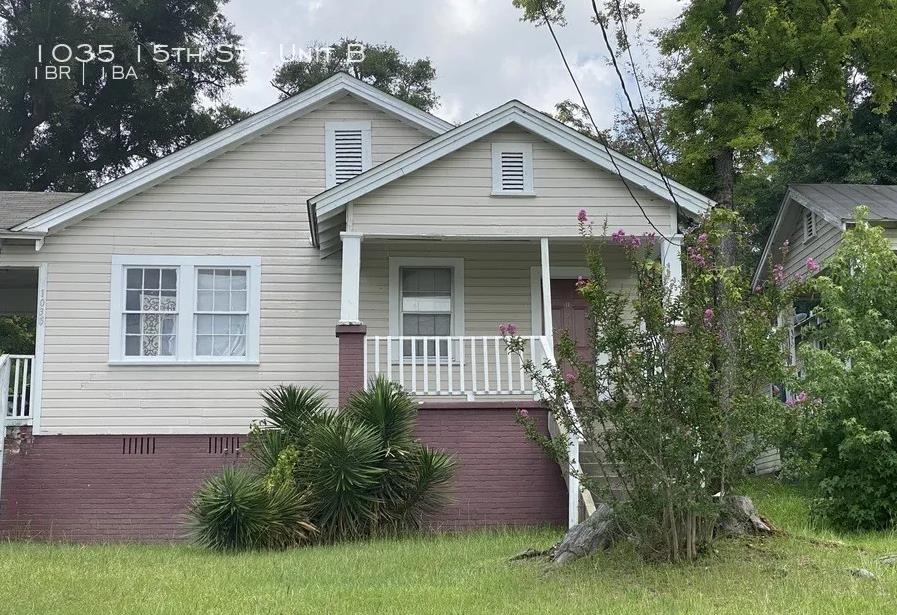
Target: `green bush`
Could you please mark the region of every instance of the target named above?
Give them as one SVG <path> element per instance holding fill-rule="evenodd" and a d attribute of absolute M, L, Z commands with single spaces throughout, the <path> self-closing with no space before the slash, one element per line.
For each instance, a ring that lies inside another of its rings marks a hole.
<path fill-rule="evenodd" d="M 880 529 L 894 526 L 897 519 L 897 259 L 881 229 L 867 224 L 862 208 L 853 227 L 846 232 L 840 245 L 820 276 L 808 284 L 807 293 L 820 299 L 816 313 L 824 324 L 809 333 L 799 350 L 802 372 L 795 385 L 795 397 L 789 402 L 793 415 L 793 437 L 783 451 L 791 465 L 809 469 L 819 491 L 813 510 L 838 526 L 850 529 Z"/>
<path fill-rule="evenodd" d="M 243 468 L 230 467 L 207 480 L 194 497 L 189 508 L 189 513 L 193 538 L 196 543 L 207 548 L 224 551 L 285 547 L 308 539 L 315 529 L 305 521 L 306 511 L 301 497 L 293 485 L 283 485 L 269 493 L 259 476 Z"/>
<path fill-rule="evenodd" d="M 450 500 L 449 486 L 457 465 L 451 456 L 427 449 L 414 438 L 418 404 L 398 386 L 382 378 L 371 382 L 369 390 L 356 394 L 342 412 L 330 412 L 318 390 L 281 386 L 262 393 L 264 421 L 252 428 L 245 450 L 251 457 L 248 469 L 230 469 L 208 481 L 196 495 L 190 510 L 196 543 L 219 550 L 283 547 L 309 540 L 313 528 L 319 540 L 336 541 L 420 528 L 427 514 L 432 514 Z"/>

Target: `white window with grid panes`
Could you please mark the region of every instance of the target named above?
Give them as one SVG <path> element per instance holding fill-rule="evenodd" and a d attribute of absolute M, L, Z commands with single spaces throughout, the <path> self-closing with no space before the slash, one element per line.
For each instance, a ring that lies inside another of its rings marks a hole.
<path fill-rule="evenodd" d="M 115 256 L 113 260 L 110 324 L 110 363 L 182 363 L 215 362 L 258 363 L 260 304 L 260 259 L 256 257 L 197 257 Z"/>
<path fill-rule="evenodd" d="M 197 289 L 195 320 L 195 355 L 199 357 L 246 357 L 246 332 L 249 316 L 248 305 L 248 271 L 242 268 L 236 269 L 198 268 L 196 277 Z"/>
<path fill-rule="evenodd" d="M 175 357 L 177 348 L 177 333 L 178 305 L 177 286 L 178 270 L 174 268 L 148 267 L 126 267 L 124 276 L 126 284 L 124 318 L 124 356 L 129 357 L 155 358 L 160 357 Z"/>
<path fill-rule="evenodd" d="M 405 358 L 421 362 L 446 362 L 450 343 L 447 338 L 463 334 L 463 259 L 414 258 L 390 258 L 390 335 L 405 337 L 401 345 L 401 352 Z"/>

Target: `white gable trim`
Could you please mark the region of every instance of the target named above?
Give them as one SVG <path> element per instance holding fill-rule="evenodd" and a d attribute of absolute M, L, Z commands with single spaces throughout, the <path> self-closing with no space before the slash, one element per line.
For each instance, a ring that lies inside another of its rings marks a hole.
<path fill-rule="evenodd" d="M 638 186 L 667 201 L 672 201 L 660 174 L 621 154 L 612 151 L 610 157 L 602 145 L 559 122 L 517 101 L 511 101 L 384 163 L 353 179 L 328 190 L 308 200 L 314 243 L 319 246 L 317 222 L 338 214 L 350 202 L 394 180 L 410 173 L 489 134 L 513 123 L 615 174 L 614 161 L 625 180 L 633 185 Z M 670 185 L 683 208 L 695 215 L 700 215 L 714 205 L 712 200 L 678 183 L 670 181 Z"/>
<path fill-rule="evenodd" d="M 440 135 L 454 126 L 344 73 L 339 73 L 310 89 L 271 106 L 236 124 L 187 147 L 171 154 L 14 227 L 12 231 L 44 232 L 57 231 L 185 171 L 274 128 L 282 122 L 294 119 L 319 107 L 344 94 L 351 94 L 431 135 Z"/>

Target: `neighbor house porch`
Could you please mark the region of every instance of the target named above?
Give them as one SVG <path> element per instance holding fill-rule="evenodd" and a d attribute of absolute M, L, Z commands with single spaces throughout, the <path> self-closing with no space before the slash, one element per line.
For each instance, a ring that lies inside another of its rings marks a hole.
<path fill-rule="evenodd" d="M 42 272 L 40 267 L 0 267 L 0 419 L 4 425 L 16 426 L 31 425 L 39 411 L 40 391 L 38 374 L 39 366 L 36 357 L 36 344 L 42 307 L 39 300 Z"/>

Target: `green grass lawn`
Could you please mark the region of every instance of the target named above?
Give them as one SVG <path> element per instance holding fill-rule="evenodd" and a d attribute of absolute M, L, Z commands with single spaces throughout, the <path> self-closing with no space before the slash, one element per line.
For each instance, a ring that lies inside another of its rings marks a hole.
<path fill-rule="evenodd" d="M 789 533 L 786 537 L 764 540 L 725 541 L 695 565 L 640 565 L 622 551 L 577 562 L 564 569 L 551 569 L 536 561 L 509 563 L 507 558 L 525 548 L 549 546 L 561 533 L 553 530 L 490 532 L 356 544 L 232 556 L 212 554 L 184 546 L 76 546 L 13 542 L 0 544 L 0 613 L 373 613 L 759 613 L 889 613 L 897 611 L 897 568 L 875 562 L 878 556 L 897 552 L 897 533 L 840 535 L 809 524 L 805 499 L 798 491 L 759 479 L 749 489 L 761 510 Z M 878 575 L 875 580 L 853 577 L 846 569 L 864 567 Z"/>

